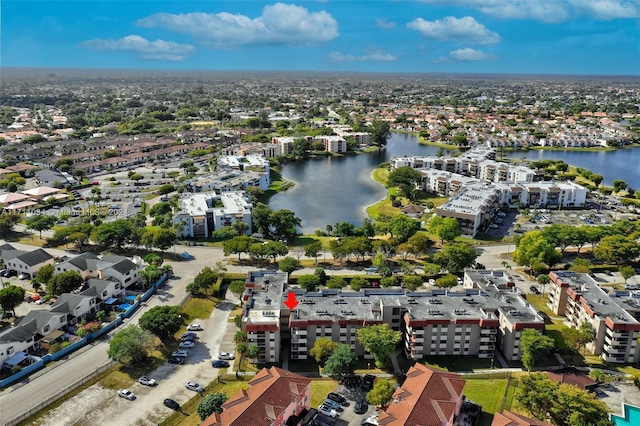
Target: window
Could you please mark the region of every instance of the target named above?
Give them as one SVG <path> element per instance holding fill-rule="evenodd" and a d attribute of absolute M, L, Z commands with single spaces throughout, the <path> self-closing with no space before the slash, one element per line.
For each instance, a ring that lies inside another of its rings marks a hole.
<path fill-rule="evenodd" d="M 65 317 L 64 315 L 60 317 L 60 322 L 63 323 L 66 321 L 66 315 Z"/>
<path fill-rule="evenodd" d="M 46 325 L 43 330 L 44 333 L 48 333 L 50 329 L 50 326 L 48 325 Z"/>
<path fill-rule="evenodd" d="M 14 352 L 14 347 L 12 346 L 13 347 L 9 347 L 7 350 L 7 354 L 10 354 Z"/>

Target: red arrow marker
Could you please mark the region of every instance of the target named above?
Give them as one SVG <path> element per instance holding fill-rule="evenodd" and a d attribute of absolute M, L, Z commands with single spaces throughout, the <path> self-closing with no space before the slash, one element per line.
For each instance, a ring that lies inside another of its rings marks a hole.
<path fill-rule="evenodd" d="M 296 299 L 296 295 L 294 292 L 290 291 L 288 293 L 288 297 L 284 304 L 288 306 L 290 310 L 293 310 L 299 303 Z"/>

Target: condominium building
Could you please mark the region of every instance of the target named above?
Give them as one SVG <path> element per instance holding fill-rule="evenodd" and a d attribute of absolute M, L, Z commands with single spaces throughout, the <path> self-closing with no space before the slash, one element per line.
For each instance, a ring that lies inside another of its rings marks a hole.
<path fill-rule="evenodd" d="M 178 236 L 197 238 L 209 238 L 213 232 L 225 226 L 229 226 L 238 221 L 242 221 L 248 224 L 247 234 L 251 235 L 251 221 L 252 205 L 248 200 L 249 195 L 244 192 L 234 191 L 218 193 L 213 192 L 189 194 L 183 195 L 180 201 L 180 210 L 174 215 L 173 224 L 181 224 L 182 228 L 177 232 Z"/>
<path fill-rule="evenodd" d="M 640 334 L 640 323 L 627 309 L 637 315 L 640 310 L 640 294 L 628 292 L 613 292 L 609 294 L 603 290 L 593 278 L 586 274 L 564 271 L 558 271 L 549 273 L 551 283 L 547 303 L 551 310 L 557 315 L 564 315 L 568 326 L 578 328 L 585 322 L 589 323 L 595 331 L 595 339 L 587 345 L 587 349 L 599 356 L 607 362 L 622 363 L 634 363 L 640 361 L 640 350 L 638 350 L 638 338 Z"/>
<path fill-rule="evenodd" d="M 220 155 L 217 160 L 217 169 L 223 169 L 228 168 L 241 171 L 252 170 L 269 173 L 270 169 L 269 161 L 263 155 L 247 155 L 243 156 L 231 155 Z"/>
<path fill-rule="evenodd" d="M 331 135 L 329 136 L 322 136 L 316 137 L 323 143 L 325 151 L 333 153 L 343 153 L 347 151 L 347 147 L 346 140 L 340 136 Z"/>
<path fill-rule="evenodd" d="M 318 338 L 325 337 L 339 343 L 350 345 L 356 355 L 366 358 L 373 358 L 357 340 L 357 331 L 364 326 L 387 323 L 394 330 L 403 331 L 403 346 L 407 356 L 418 359 L 428 355 L 473 355 L 483 358 L 492 358 L 496 349 L 501 350 L 507 360 L 520 360 L 519 338 L 525 328 L 544 329 L 544 321 L 511 285 L 498 286 L 485 280 L 489 275 L 499 283 L 497 272 L 469 274 L 465 278 L 466 288 L 460 292 L 452 292 L 440 289 L 410 293 L 400 289 L 365 289 L 359 292 L 350 292 L 332 289 L 313 292 L 297 289 L 287 289 L 286 273 L 252 272 L 248 276 L 242 327 L 247 333 L 251 344 L 257 344 L 260 349 L 259 362 L 276 362 L 280 360 L 281 345 L 289 344 L 291 359 L 306 359 Z M 300 303 L 291 311 L 284 304 L 285 292 L 294 292 Z"/>
<path fill-rule="evenodd" d="M 496 185 L 474 184 L 461 189 L 459 193 L 437 209 L 436 212 L 439 216 L 446 217 L 452 217 L 458 220 L 460 224 L 460 229 L 463 234 L 475 237 L 482 227 L 488 225 L 498 213 L 501 207 L 500 200 L 501 191 Z"/>

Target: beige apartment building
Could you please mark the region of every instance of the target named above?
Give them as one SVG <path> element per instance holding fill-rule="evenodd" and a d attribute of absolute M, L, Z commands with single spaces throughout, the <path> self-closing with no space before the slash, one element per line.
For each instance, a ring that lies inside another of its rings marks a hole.
<path fill-rule="evenodd" d="M 359 292 L 325 289 L 315 292 L 287 288 L 287 277 L 285 273 L 259 271 L 248 274 L 242 325 L 248 335 L 250 344 L 257 344 L 260 349 L 259 362 L 279 362 L 282 355 L 282 348 L 288 348 L 292 360 L 307 358 L 317 339 L 325 337 L 337 342 L 350 345 L 355 354 L 366 359 L 372 358 L 357 340 L 357 329 L 371 325 L 384 323 L 403 333 L 403 349 L 408 357 L 419 359 L 429 355 L 473 355 L 482 358 L 493 358 L 496 350 L 500 350 L 506 360 L 520 360 L 520 337 L 523 330 L 529 328 L 544 330 L 544 321 L 533 307 L 527 303 L 504 272 L 486 271 L 468 272 L 465 276 L 465 287 L 463 291 L 453 292 L 442 289 L 408 292 L 402 289 L 365 289 Z M 283 304 L 289 291 L 294 292 L 299 303 L 292 311 Z"/>
<path fill-rule="evenodd" d="M 640 334 L 640 322 L 634 316 L 640 312 L 640 292 L 622 291 L 613 291 L 607 294 L 590 275 L 568 271 L 558 271 L 549 273 L 551 283 L 547 303 L 555 314 L 565 316 L 567 325 L 576 329 L 585 322 L 589 322 L 595 331 L 595 338 L 586 348 L 607 362 L 618 363 L 635 363 L 640 361 L 640 350 L 638 350 L 638 338 Z"/>

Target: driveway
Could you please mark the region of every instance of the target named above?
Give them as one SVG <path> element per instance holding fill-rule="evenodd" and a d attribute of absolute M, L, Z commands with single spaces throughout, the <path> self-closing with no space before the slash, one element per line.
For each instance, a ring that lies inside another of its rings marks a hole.
<path fill-rule="evenodd" d="M 228 322 L 228 317 L 235 304 L 230 301 L 224 301 L 219 304 L 208 320 L 199 321 L 205 330 L 198 332 L 199 338 L 194 348 L 189 350 L 189 356 L 184 365 L 165 364 L 149 375 L 158 381 L 157 387 L 147 387 L 136 383 L 129 388 L 138 397 L 133 401 L 128 401 L 117 396 L 116 390 L 103 388 L 100 384 L 92 385 L 50 412 L 40 423 L 44 426 L 81 425 L 113 425 L 118 424 L 155 425 L 159 423 L 173 411 L 163 406 L 163 399 L 172 398 L 182 405 L 197 394 L 185 388 L 185 382 L 194 381 L 204 386 L 216 380 L 220 370 L 211 367 L 211 360 L 216 358 L 227 328 L 220 325 L 234 324 Z"/>

